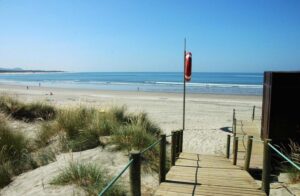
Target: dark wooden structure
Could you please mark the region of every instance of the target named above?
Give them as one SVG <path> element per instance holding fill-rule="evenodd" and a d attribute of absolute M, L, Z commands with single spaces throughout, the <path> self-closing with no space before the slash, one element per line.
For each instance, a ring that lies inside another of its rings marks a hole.
<path fill-rule="evenodd" d="M 261 138 L 264 139 L 271 139 L 274 144 L 286 143 L 289 139 L 300 142 L 300 72 L 265 72 L 264 75 L 263 102 L 262 115 Z"/>

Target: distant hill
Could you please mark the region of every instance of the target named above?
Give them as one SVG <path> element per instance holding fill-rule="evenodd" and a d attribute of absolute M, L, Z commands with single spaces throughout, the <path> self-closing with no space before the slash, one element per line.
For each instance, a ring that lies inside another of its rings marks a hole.
<path fill-rule="evenodd" d="M 36 73 L 51 72 L 62 72 L 64 71 L 54 70 L 26 70 L 18 67 L 16 68 L 1 68 L 0 66 L 0 73 Z"/>

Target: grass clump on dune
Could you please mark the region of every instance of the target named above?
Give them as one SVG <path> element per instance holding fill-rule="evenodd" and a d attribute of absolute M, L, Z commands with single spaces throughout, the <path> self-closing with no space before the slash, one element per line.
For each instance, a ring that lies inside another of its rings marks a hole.
<path fill-rule="evenodd" d="M 54 118 L 56 114 L 56 111 L 54 107 L 50 105 L 43 103 L 38 103 L 40 102 L 34 103 L 30 103 L 26 104 L 10 97 L 8 96 L 0 96 L 0 111 L 13 118 L 17 120 L 22 120 L 27 122 L 31 122 L 37 120 L 37 119 L 44 120 L 50 120 Z"/>
<path fill-rule="evenodd" d="M 110 112 L 102 112 L 92 109 L 80 107 L 81 108 L 64 109 L 59 111 L 55 120 L 44 125 L 38 136 L 36 141 L 38 145 L 47 145 L 54 136 L 61 134 L 63 142 L 65 146 L 63 148 L 66 150 L 70 149 L 73 151 L 79 151 L 93 148 L 101 145 L 99 138 L 101 136 L 108 136 L 112 134 L 116 130 L 119 128 L 120 124 L 114 114 Z"/>
<path fill-rule="evenodd" d="M 69 148 L 74 151 L 79 151 L 93 148 L 101 145 L 99 138 L 99 136 L 109 134 L 112 126 L 114 126 L 114 122 L 108 123 L 107 119 L 100 112 L 93 109 L 81 108 L 74 109 L 68 109 L 60 111 L 56 120 L 56 124 L 55 128 L 65 133 L 68 147 Z"/>
<path fill-rule="evenodd" d="M 56 185 L 63 185 L 74 184 L 80 187 L 86 191 L 89 195 L 98 195 L 101 190 L 106 186 L 106 182 L 107 182 L 111 179 L 108 175 L 107 177 L 106 171 L 92 164 L 74 163 L 73 162 L 68 165 L 57 177 L 52 180 L 51 184 Z M 115 184 L 107 193 L 107 195 L 117 195 L 119 196 L 126 195 L 125 191 L 117 184 Z"/>
<path fill-rule="evenodd" d="M 1 118 L 0 121 L 0 180 L 0 187 L 7 185 L 9 183 L 12 176 L 19 174 L 24 171 L 34 168 L 36 165 L 31 156 L 29 152 L 28 144 L 25 138 L 22 134 L 13 132 L 7 124 L 5 119 Z"/>
<path fill-rule="evenodd" d="M 283 148 L 282 151 L 285 153 L 283 154 L 288 154 L 288 157 L 295 163 L 300 166 L 300 144 L 297 143 L 290 140 L 290 142 L 288 146 L 288 149 Z M 288 163 L 284 162 L 282 168 L 283 166 L 283 171 L 288 173 L 288 177 L 291 183 L 296 183 L 300 182 L 300 171 L 293 166 Z"/>

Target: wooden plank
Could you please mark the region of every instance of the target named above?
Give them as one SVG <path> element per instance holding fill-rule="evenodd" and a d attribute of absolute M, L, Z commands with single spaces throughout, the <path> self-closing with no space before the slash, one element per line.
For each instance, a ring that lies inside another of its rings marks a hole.
<path fill-rule="evenodd" d="M 188 153 L 181 153 L 174 166 L 171 168 L 166 177 L 166 182 L 161 183 L 155 195 L 184 195 L 223 195 L 227 196 L 231 195 L 235 196 L 242 195 L 248 196 L 253 195 L 266 195 L 258 188 L 260 188 L 254 180 L 248 173 L 237 166 L 232 165 L 231 161 L 221 156 L 203 155 Z"/>
<path fill-rule="evenodd" d="M 237 195 L 235 196 L 242 195 L 249 195 L 247 196 L 254 195 L 265 195 L 262 191 L 254 189 L 247 189 L 239 188 L 227 187 L 213 186 L 201 185 L 197 186 L 193 185 L 179 184 L 166 182 L 160 185 L 160 189 L 159 190 L 164 192 L 165 193 L 167 192 L 188 194 L 193 195 L 191 194 L 198 195 Z"/>

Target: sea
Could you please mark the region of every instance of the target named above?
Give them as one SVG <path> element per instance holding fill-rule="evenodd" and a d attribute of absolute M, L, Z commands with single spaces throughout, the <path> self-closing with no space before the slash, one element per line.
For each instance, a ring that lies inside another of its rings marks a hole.
<path fill-rule="evenodd" d="M 183 74 L 179 72 L 56 72 L 54 73 L 18 73 L 0 74 L 0 83 L 5 84 L 11 84 L 29 86 L 37 86 L 65 88 L 102 90 L 125 91 L 161 92 L 176 93 L 183 93 Z M 213 73 L 193 72 L 191 81 L 186 83 L 186 93 L 211 94 L 247 95 L 262 95 L 263 83 L 263 73 Z"/>

